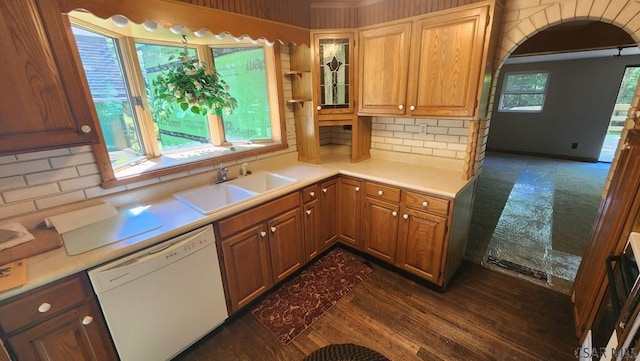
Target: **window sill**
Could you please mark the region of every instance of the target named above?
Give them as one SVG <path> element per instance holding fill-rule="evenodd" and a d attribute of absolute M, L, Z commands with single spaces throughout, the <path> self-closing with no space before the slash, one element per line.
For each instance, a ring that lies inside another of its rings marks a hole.
<path fill-rule="evenodd" d="M 103 179 L 102 187 L 106 189 L 182 172 L 187 172 L 193 169 L 226 163 L 241 159 L 277 151 L 288 148 L 286 144 L 274 143 L 256 143 L 252 144 L 233 145 L 232 147 L 219 147 L 209 146 L 190 150 L 182 152 L 169 153 L 158 158 L 148 159 L 134 165 L 115 171 L 115 179 Z"/>

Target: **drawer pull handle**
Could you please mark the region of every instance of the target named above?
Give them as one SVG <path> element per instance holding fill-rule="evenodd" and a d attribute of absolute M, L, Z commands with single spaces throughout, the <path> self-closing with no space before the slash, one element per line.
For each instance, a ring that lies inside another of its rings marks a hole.
<path fill-rule="evenodd" d="M 310 197 L 314 197 L 315 196 L 315 192 L 310 192 L 309 195 L 310 193 Z"/>
<path fill-rule="evenodd" d="M 43 313 L 44 313 L 50 310 L 52 306 L 51 305 L 51 304 L 44 302 L 46 303 L 42 303 L 38 308 L 38 312 Z"/>
<path fill-rule="evenodd" d="M 89 316 L 85 316 L 82 320 L 82 324 L 86 326 L 87 325 L 91 324 L 93 321 L 93 317 Z"/>
<path fill-rule="evenodd" d="M 396 212 L 398 211 L 393 211 L 392 214 L 393 217 L 396 217 L 398 213 Z"/>
<path fill-rule="evenodd" d="M 323 188 L 322 191 L 323 193 L 327 193 L 327 188 Z"/>
<path fill-rule="evenodd" d="M 318 111 L 322 110 L 322 108 L 319 104 L 316 108 Z"/>
<path fill-rule="evenodd" d="M 263 237 L 264 237 L 268 234 L 266 232 L 262 231 L 261 233 L 260 231 L 260 236 Z"/>
<path fill-rule="evenodd" d="M 360 189 L 361 188 L 356 186 L 355 189 L 356 192 L 359 192 Z"/>
<path fill-rule="evenodd" d="M 308 215 L 309 215 L 313 212 L 311 210 L 307 210 L 304 212 Z"/>
<path fill-rule="evenodd" d="M 406 219 L 405 220 L 409 218 L 408 214 L 404 214 L 402 217 L 404 218 L 402 219 Z"/>
<path fill-rule="evenodd" d="M 427 208 L 429 203 L 427 201 L 423 201 L 422 204 L 422 206 L 426 208 L 426 206 Z"/>
<path fill-rule="evenodd" d="M 276 227 L 271 227 L 270 229 L 272 233 L 275 233 L 277 229 Z"/>
<path fill-rule="evenodd" d="M 82 133 L 87 134 L 91 133 L 92 129 L 91 126 L 87 125 L 82 125 L 81 128 L 80 127 Z"/>
<path fill-rule="evenodd" d="M 379 196 L 382 196 L 384 192 L 381 190 L 380 190 L 377 192 Z"/>
<path fill-rule="evenodd" d="M 410 108 L 411 111 L 414 111 L 416 109 L 415 105 L 411 105 Z"/>
<path fill-rule="evenodd" d="M 404 108 L 404 106 L 405 105 L 402 104 L 398 105 L 398 109 L 401 110 L 405 109 Z"/>

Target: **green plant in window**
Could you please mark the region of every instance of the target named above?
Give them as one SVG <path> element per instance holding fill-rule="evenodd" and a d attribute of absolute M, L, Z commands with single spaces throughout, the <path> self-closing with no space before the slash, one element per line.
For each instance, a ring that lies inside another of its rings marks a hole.
<path fill-rule="evenodd" d="M 168 63 L 160 73 L 157 78 L 152 81 L 151 106 L 154 117 L 157 121 L 168 121 L 176 109 L 178 118 L 183 117 L 186 111 L 201 115 L 211 114 L 220 116 L 232 113 L 237 107 L 237 101 L 228 91 L 228 85 L 215 70 L 207 73 L 207 65 L 196 58 L 189 57 L 186 52 L 181 52 L 178 59 L 172 54 L 168 59 Z"/>

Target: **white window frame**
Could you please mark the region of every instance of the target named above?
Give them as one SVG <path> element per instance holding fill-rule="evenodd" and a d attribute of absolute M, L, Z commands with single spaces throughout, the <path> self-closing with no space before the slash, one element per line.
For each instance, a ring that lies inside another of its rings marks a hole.
<path fill-rule="evenodd" d="M 501 91 L 499 100 L 498 109 L 499 112 L 519 113 L 541 113 L 544 111 L 544 107 L 546 100 L 546 95 L 550 78 L 550 71 L 546 70 L 541 70 L 537 71 L 511 71 L 504 74 Z M 518 75 L 522 75 L 524 74 L 546 74 L 547 78 L 543 89 L 539 91 L 507 91 L 507 84 L 509 76 Z M 539 109 L 522 109 L 504 108 L 503 103 L 505 95 L 535 95 L 542 94 L 542 102 Z"/>

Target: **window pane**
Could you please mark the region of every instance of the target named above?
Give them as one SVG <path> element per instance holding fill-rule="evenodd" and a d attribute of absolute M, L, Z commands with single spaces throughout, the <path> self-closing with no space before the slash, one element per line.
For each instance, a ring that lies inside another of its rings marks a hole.
<path fill-rule="evenodd" d="M 502 91 L 507 92 L 544 92 L 546 88 L 546 85 L 548 77 L 548 73 L 521 73 L 519 74 L 507 74 L 507 79 L 505 89 Z"/>
<path fill-rule="evenodd" d="M 188 149 L 210 143 L 210 133 L 208 120 L 206 116 L 194 114 L 190 111 L 184 112 L 176 105 L 173 110 L 168 121 L 161 121 L 156 109 L 152 107 L 151 111 L 156 129 L 159 148 L 163 152 Z M 180 54 L 185 51 L 185 47 L 140 43 L 136 43 L 137 54 L 145 85 L 147 95 L 152 103 L 153 81 L 164 68 L 180 62 Z M 196 50 L 188 47 L 187 52 L 190 57 L 196 57 Z M 169 61 L 169 57 L 173 55 L 175 59 Z"/>
<path fill-rule="evenodd" d="M 501 100 L 501 110 L 522 111 L 541 111 L 544 100 L 544 94 L 504 94 Z"/>
<path fill-rule="evenodd" d="M 140 138 L 138 124 L 131 106 L 126 79 L 122 70 L 119 52 L 116 41 L 112 38 L 73 26 L 73 31 L 96 109 L 106 145 L 109 153 L 111 163 L 114 168 L 128 164 L 145 154 Z"/>
<path fill-rule="evenodd" d="M 266 71 L 264 49 L 260 47 L 226 47 L 212 49 L 216 69 L 229 87 L 229 92 L 237 101 L 238 106 L 231 115 L 223 115 L 223 124 L 226 141 L 232 142 L 254 140 L 270 140 L 272 136 Z"/>

